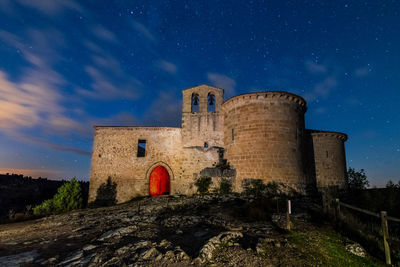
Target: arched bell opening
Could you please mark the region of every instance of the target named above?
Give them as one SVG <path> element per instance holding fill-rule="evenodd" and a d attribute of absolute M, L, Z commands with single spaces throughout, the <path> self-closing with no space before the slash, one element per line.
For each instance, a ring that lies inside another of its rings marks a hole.
<path fill-rule="evenodd" d="M 191 103 L 191 112 L 194 113 L 198 113 L 200 110 L 200 99 L 198 94 L 194 93 L 192 94 Z"/>
<path fill-rule="evenodd" d="M 216 111 L 215 106 L 216 106 L 215 103 L 215 95 L 211 93 L 208 93 L 207 102 L 207 112 L 214 112 Z"/>

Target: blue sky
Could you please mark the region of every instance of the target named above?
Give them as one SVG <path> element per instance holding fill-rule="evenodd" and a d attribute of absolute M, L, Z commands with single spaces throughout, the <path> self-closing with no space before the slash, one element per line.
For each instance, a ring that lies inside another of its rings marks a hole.
<path fill-rule="evenodd" d="M 253 91 L 282 90 L 301 95 L 307 100 L 306 128 L 340 131 L 350 135 L 346 145 L 348 166 L 358 169 L 364 168 L 372 185 L 383 185 L 390 179 L 398 181 L 400 177 L 400 42 L 400 1 L 142 1 L 0 0 L 0 172 L 15 172 L 58 179 L 76 177 L 88 181 L 90 168 L 90 156 L 93 139 L 93 125 L 180 125 L 181 90 L 204 83 L 225 88 L 226 97 Z"/>

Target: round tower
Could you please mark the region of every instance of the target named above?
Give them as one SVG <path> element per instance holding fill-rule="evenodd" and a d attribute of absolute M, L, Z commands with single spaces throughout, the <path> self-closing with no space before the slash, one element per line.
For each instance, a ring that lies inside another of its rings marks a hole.
<path fill-rule="evenodd" d="M 344 143 L 347 139 L 347 135 L 343 133 L 326 131 L 310 130 L 306 130 L 306 133 L 310 140 L 312 145 L 314 160 L 316 186 L 319 188 L 323 188 L 335 186 L 341 188 L 346 187 L 347 174 L 346 165 L 345 148 Z"/>
<path fill-rule="evenodd" d="M 224 141 L 226 152 L 226 158 L 237 173 L 234 190 L 241 191 L 244 179 L 261 179 L 266 183 L 274 181 L 283 183 L 302 193 L 306 186 L 306 177 L 302 160 L 304 125 L 304 115 L 306 111 L 306 102 L 302 97 L 286 92 L 275 92 L 271 91 L 239 95 L 231 98 L 223 103 L 224 121 Z"/>

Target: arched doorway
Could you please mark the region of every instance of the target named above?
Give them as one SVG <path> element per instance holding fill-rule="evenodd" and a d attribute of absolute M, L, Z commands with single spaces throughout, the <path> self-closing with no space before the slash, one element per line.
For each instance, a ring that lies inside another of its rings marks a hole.
<path fill-rule="evenodd" d="M 159 165 L 152 170 L 150 175 L 149 188 L 149 192 L 150 196 L 162 196 L 169 195 L 170 191 L 170 177 L 168 172 L 166 168 L 160 165 Z"/>

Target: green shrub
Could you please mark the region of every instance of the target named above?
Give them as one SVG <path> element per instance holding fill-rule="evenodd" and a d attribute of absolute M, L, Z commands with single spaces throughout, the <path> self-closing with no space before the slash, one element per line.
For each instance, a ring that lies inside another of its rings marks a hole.
<path fill-rule="evenodd" d="M 232 184 L 230 180 L 226 179 L 222 179 L 220 183 L 219 190 L 220 193 L 223 194 L 228 194 L 232 192 Z"/>
<path fill-rule="evenodd" d="M 47 215 L 53 213 L 54 208 L 53 204 L 53 200 L 51 199 L 47 200 L 46 200 L 39 205 L 35 206 L 33 209 L 34 216 L 35 215 L 39 215 L 37 216 L 43 215 Z"/>
<path fill-rule="evenodd" d="M 253 195 L 257 197 L 262 195 L 263 191 L 265 190 L 266 186 L 261 179 L 245 179 L 243 182 L 244 194 L 249 195 Z"/>
<path fill-rule="evenodd" d="M 195 186 L 197 187 L 197 191 L 201 194 L 203 194 L 207 193 L 212 182 L 211 178 L 209 177 L 199 177 L 195 182 Z"/>
<path fill-rule="evenodd" d="M 279 184 L 275 182 L 268 182 L 264 187 L 263 191 L 265 191 L 266 196 L 269 197 L 275 197 L 279 195 L 280 195 L 279 186 Z"/>
<path fill-rule="evenodd" d="M 75 209 L 83 208 L 82 207 L 83 202 L 82 197 L 81 187 L 75 176 L 71 181 L 64 184 L 59 188 L 55 196 L 51 199 L 45 201 L 41 204 L 33 208 L 34 215 L 41 216 L 66 212 Z"/>

